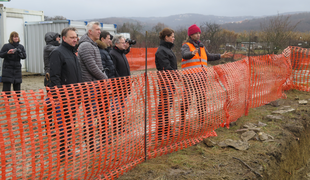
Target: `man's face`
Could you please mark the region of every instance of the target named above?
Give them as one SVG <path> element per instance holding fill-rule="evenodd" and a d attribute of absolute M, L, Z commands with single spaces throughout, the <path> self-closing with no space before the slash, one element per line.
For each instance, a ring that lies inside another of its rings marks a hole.
<path fill-rule="evenodd" d="M 70 46 L 74 47 L 77 43 L 77 35 L 75 31 L 70 30 L 68 31 L 66 36 L 63 36 L 63 41 L 70 45 Z"/>
<path fill-rule="evenodd" d="M 119 43 L 117 43 L 114 45 L 120 49 L 120 50 L 124 50 L 125 48 L 126 42 L 125 44 L 125 39 L 123 38 L 122 37 L 119 41 Z"/>
<path fill-rule="evenodd" d="M 105 37 L 104 39 L 102 36 L 101 41 L 106 43 L 108 47 L 109 47 L 111 43 L 110 36 L 111 35 L 107 35 L 106 39 Z"/>
<path fill-rule="evenodd" d="M 88 33 L 92 40 L 97 41 L 95 40 L 99 40 L 100 36 L 101 30 L 99 26 L 99 25 L 94 24 L 92 29 L 91 30 L 90 29 Z"/>
<path fill-rule="evenodd" d="M 56 41 L 58 41 L 60 43 L 61 38 L 60 37 L 56 37 Z"/>
<path fill-rule="evenodd" d="M 198 41 L 199 39 L 200 41 L 200 32 L 196 32 L 198 33 L 193 34 L 190 36 L 192 40 Z"/>

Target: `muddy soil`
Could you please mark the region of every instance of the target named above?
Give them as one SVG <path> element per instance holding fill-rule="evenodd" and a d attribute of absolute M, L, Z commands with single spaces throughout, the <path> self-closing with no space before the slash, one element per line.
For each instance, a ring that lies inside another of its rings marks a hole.
<path fill-rule="evenodd" d="M 261 131 L 274 137 L 273 141 L 263 142 L 257 139 L 249 140 L 250 146 L 248 150 L 242 151 L 229 147 L 222 148 L 217 145 L 213 147 L 209 147 L 202 142 L 194 146 L 169 154 L 149 160 L 137 166 L 128 172 L 119 177 L 118 180 L 138 179 L 149 180 L 153 179 L 164 180 L 196 179 L 217 180 L 261 179 L 276 180 L 310 180 L 310 93 L 293 90 L 286 92 L 288 98 L 281 101 L 281 106 L 275 107 L 271 105 L 267 105 L 250 110 L 249 115 L 240 118 L 234 123 L 232 123 L 230 129 L 222 128 L 216 130 L 218 136 L 208 138 L 217 143 L 227 139 L 240 140 L 240 134 L 235 131 L 242 128 L 247 123 L 257 124 L 259 121 L 268 125 L 261 128 Z M 265 117 L 274 111 L 279 109 L 284 106 L 289 106 L 295 109 L 295 111 L 286 113 L 282 115 L 282 120 L 271 120 Z M 308 100 L 308 105 L 299 105 L 299 100 Z"/>
<path fill-rule="evenodd" d="M 35 90 L 44 89 L 44 76 L 38 75 L 27 75 L 25 76 L 26 75 L 22 76 L 22 79 L 21 90 L 25 90 L 26 91 L 31 90 Z M 3 84 L 1 82 L 0 85 L 0 91 L 2 91 Z M 13 90 L 13 87 L 10 88 Z"/>

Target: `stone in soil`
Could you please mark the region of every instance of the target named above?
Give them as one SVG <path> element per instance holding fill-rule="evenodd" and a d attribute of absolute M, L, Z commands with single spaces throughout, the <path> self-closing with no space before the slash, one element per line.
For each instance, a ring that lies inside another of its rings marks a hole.
<path fill-rule="evenodd" d="M 266 118 L 271 121 L 274 120 L 282 120 L 282 117 L 281 116 L 273 115 L 267 115 Z"/>
<path fill-rule="evenodd" d="M 274 140 L 274 137 L 270 135 L 263 132 L 259 132 L 261 133 L 258 133 L 259 138 L 261 141 Z"/>
<path fill-rule="evenodd" d="M 241 136 L 241 138 L 244 142 L 249 140 L 255 137 L 256 133 L 253 131 L 246 131 L 248 132 L 244 132 Z"/>
<path fill-rule="evenodd" d="M 218 145 L 221 147 L 225 147 L 230 146 L 235 148 L 235 149 L 243 151 L 248 149 L 249 147 L 249 146 L 248 142 L 244 142 L 240 140 L 225 139 L 227 140 L 224 141 L 219 143 Z"/>
<path fill-rule="evenodd" d="M 306 100 L 299 100 L 298 103 L 299 101 L 299 105 L 307 105 L 308 101 Z"/>
<path fill-rule="evenodd" d="M 284 104 L 284 100 L 280 99 L 279 99 L 275 101 L 273 101 L 269 103 L 271 106 L 278 107 Z"/>
<path fill-rule="evenodd" d="M 280 109 L 272 112 L 274 114 L 282 114 L 295 111 L 295 109 L 290 106 L 285 106 L 280 108 L 278 108 Z"/>
<path fill-rule="evenodd" d="M 268 125 L 259 121 L 257 125 L 259 127 L 264 127 Z"/>
<path fill-rule="evenodd" d="M 256 128 L 257 126 L 255 124 L 251 123 L 247 123 L 242 127 L 247 128 Z"/>
<path fill-rule="evenodd" d="M 204 144 L 205 144 L 209 147 L 213 147 L 217 144 L 216 143 L 208 138 L 207 138 L 203 140 Z"/>

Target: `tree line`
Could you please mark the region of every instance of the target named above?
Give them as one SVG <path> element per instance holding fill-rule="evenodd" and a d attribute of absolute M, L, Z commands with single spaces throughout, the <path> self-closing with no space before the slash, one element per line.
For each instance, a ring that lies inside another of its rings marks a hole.
<path fill-rule="evenodd" d="M 236 53 L 244 53 L 248 55 L 257 55 L 277 53 L 281 53 L 283 49 L 289 46 L 298 46 L 306 48 L 310 48 L 310 32 L 300 32 L 296 31 L 296 26 L 300 23 L 291 21 L 291 16 L 278 15 L 260 24 L 260 29 L 253 31 L 245 31 L 237 33 L 236 32 L 224 29 L 219 24 L 207 22 L 201 24 L 200 27 L 202 32 L 201 36 L 201 40 L 205 45 L 207 49 L 210 53 L 222 53 L 225 51 L 232 51 Z M 160 41 L 158 36 L 160 31 L 164 28 L 169 26 L 162 23 L 159 23 L 154 26 L 151 31 L 148 31 L 147 38 L 144 29 L 143 24 L 139 22 L 135 23 L 128 22 L 121 25 L 119 25 L 117 30 L 119 33 L 126 32 L 131 34 L 131 39 L 135 39 L 138 43 L 134 47 L 145 47 L 145 41 L 147 41 L 147 47 L 158 47 Z M 178 60 L 181 60 L 181 47 L 188 37 L 187 34 L 187 27 L 180 27 L 175 30 L 175 45 L 173 49 L 176 55 Z M 241 46 L 244 44 L 250 44 L 246 48 Z M 256 44 L 259 46 L 252 47 L 250 46 Z"/>

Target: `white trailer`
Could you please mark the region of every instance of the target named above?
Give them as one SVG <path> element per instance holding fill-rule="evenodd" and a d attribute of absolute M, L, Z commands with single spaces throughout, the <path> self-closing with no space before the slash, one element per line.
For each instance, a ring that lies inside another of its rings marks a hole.
<path fill-rule="evenodd" d="M 26 51 L 27 50 L 26 43 L 24 27 L 25 27 L 25 22 L 30 21 L 44 21 L 44 15 L 43 11 L 36 11 L 20 9 L 10 8 L 4 7 L 3 4 L 0 4 L 0 47 L 1 49 L 4 44 L 8 43 L 10 33 L 15 30 L 19 35 L 20 39 L 20 43 L 25 46 Z M 2 77 L 2 63 L 3 59 L 0 58 L 0 74 Z M 25 60 L 21 61 L 22 66 L 22 70 L 26 70 L 25 64 Z"/>
<path fill-rule="evenodd" d="M 27 56 L 27 61 L 26 66 L 28 72 L 44 74 L 44 70 L 43 49 L 46 44 L 44 39 L 47 32 L 56 32 L 60 34 L 62 30 L 66 27 L 73 27 L 77 28 L 77 33 L 79 38 L 85 34 L 86 34 L 86 26 L 88 22 L 86 21 L 63 20 L 57 20 L 53 21 L 31 22 L 26 22 L 25 25 L 26 47 L 27 46 L 26 52 L 28 57 Z M 110 33 L 116 33 L 116 28 L 114 24 L 100 24 L 102 30 L 110 31 Z"/>
<path fill-rule="evenodd" d="M 86 33 L 86 25 L 85 27 L 86 22 L 82 21 L 62 20 L 57 20 L 53 21 L 49 21 L 31 22 L 26 22 L 25 25 L 26 48 L 27 58 L 26 64 L 27 70 L 27 72 L 37 73 L 44 74 L 44 66 L 43 51 L 45 44 L 46 46 L 45 38 L 45 34 L 48 32 L 55 32 L 61 34 L 61 32 L 64 28 L 69 27 L 74 27 L 77 29 L 77 33 L 79 37 Z"/>

